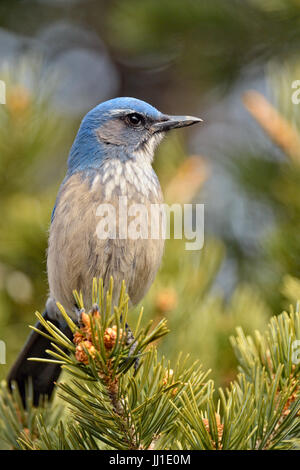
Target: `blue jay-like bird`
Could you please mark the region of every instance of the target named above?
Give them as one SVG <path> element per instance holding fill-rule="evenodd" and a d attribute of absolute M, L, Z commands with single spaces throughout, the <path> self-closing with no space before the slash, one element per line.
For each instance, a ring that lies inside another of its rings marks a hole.
<path fill-rule="evenodd" d="M 191 125 L 201 121 L 199 118 L 187 116 L 171 116 L 163 114 L 150 105 L 137 99 L 121 97 L 107 101 L 95 107 L 83 119 L 69 155 L 67 173 L 59 190 L 52 216 L 48 248 L 47 265 L 49 288 L 49 294 L 44 317 L 54 323 L 70 337 L 70 333 L 55 303 L 60 302 L 75 321 L 79 312 L 77 312 L 73 295 L 73 289 L 81 291 L 86 306 L 89 302 L 93 277 L 103 278 L 104 289 L 108 288 L 110 276 L 114 277 L 114 290 L 117 300 L 121 285 L 124 278 L 132 305 L 137 304 L 146 293 L 154 279 L 162 258 L 164 241 L 162 237 L 157 239 L 101 238 L 97 235 L 97 209 L 100 204 L 108 203 L 117 208 L 119 196 L 126 196 L 129 203 L 154 204 L 163 202 L 162 193 L 158 179 L 151 165 L 156 147 L 166 132 L 172 129 Z M 48 363 L 26 361 L 30 357 L 48 357 L 44 350 L 50 348 L 50 340 L 33 331 L 11 370 L 8 379 L 9 383 L 17 382 L 24 401 L 25 383 L 31 376 L 34 390 L 34 403 L 38 403 L 41 394 L 50 396 L 54 385 L 60 373 L 59 365 Z M 38 323 L 38 329 L 43 330 L 42 326 Z"/>

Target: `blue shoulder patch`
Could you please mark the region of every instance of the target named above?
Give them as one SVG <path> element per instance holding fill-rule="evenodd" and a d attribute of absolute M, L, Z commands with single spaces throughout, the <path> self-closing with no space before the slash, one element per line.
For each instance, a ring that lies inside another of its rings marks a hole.
<path fill-rule="evenodd" d="M 55 213 L 56 206 L 56 202 L 55 204 L 52 211 L 51 218 L 51 224 L 53 222 Z"/>
<path fill-rule="evenodd" d="M 60 195 L 61 190 L 67 180 L 68 180 L 69 176 L 68 173 L 63 180 L 60 187 L 56 197 L 55 203 L 52 211 L 51 218 L 51 223 L 53 222 L 56 208 L 57 207 L 57 203 Z"/>

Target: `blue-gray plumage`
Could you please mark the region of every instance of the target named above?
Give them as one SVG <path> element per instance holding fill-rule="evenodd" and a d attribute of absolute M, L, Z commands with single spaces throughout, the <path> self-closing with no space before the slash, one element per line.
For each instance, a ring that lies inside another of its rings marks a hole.
<path fill-rule="evenodd" d="M 104 289 L 108 287 L 110 276 L 114 278 L 116 302 L 122 282 L 124 278 L 132 304 L 138 303 L 146 293 L 153 281 L 161 261 L 164 241 L 162 237 L 155 239 L 150 238 L 133 240 L 129 238 L 102 239 L 97 236 L 97 209 L 99 205 L 108 203 L 115 207 L 118 221 L 119 196 L 125 196 L 128 201 L 128 207 L 132 203 L 141 203 L 147 206 L 163 202 L 162 194 L 158 179 L 151 165 L 156 147 L 166 132 L 173 128 L 191 125 L 202 120 L 197 118 L 186 116 L 170 116 L 163 114 L 149 104 L 133 98 L 117 98 L 100 104 L 90 111 L 83 119 L 69 155 L 67 174 L 60 188 L 53 211 L 49 239 L 47 264 L 50 295 L 46 305 L 46 316 L 61 325 L 56 302 L 60 302 L 76 321 L 76 311 L 73 294 L 74 288 L 82 292 L 85 305 L 90 304 L 92 277 L 102 277 L 104 284 Z M 24 358 L 32 355 L 32 349 L 38 350 L 40 356 L 44 354 L 37 343 L 38 339 L 34 337 L 30 341 L 13 369 L 10 378 L 18 381 L 20 388 L 27 375 L 33 375 L 36 395 L 43 393 L 51 394 L 53 378 L 57 373 L 57 369 L 47 378 L 43 369 L 43 381 L 39 380 L 38 372 L 32 368 L 37 364 L 31 363 L 24 374 Z"/>

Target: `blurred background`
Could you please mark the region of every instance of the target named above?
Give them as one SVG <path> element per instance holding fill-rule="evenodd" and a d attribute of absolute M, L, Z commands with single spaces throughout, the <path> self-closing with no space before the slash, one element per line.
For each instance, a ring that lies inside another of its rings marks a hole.
<path fill-rule="evenodd" d="M 198 115 L 205 120 L 202 126 L 171 133 L 161 146 L 156 157 L 155 165 L 168 202 L 197 202 L 205 204 L 205 245 L 200 252 L 186 252 L 183 241 L 168 240 L 162 267 L 154 284 L 144 301 L 146 319 L 167 316 L 171 332 L 159 346 L 159 351 L 173 361 L 181 349 L 213 370 L 212 375 L 218 385 L 227 385 L 233 377 L 235 364 L 229 341 L 237 326 L 242 326 L 247 333 L 264 328 L 272 314 L 278 314 L 294 300 L 292 288 L 300 274 L 300 107 L 292 101 L 294 81 L 300 79 L 300 4 L 299 0 L 95 0 L 0 0 L 0 79 L 6 83 L 6 104 L 0 104 L 0 336 L 7 346 L 6 365 L 0 365 L 0 378 L 4 377 L 29 332 L 28 325 L 34 322 L 34 310 L 43 310 L 47 292 L 46 261 L 47 233 L 56 194 L 65 172 L 68 152 L 83 115 L 101 101 L 117 96 L 133 96 L 148 101 L 166 113 Z"/>

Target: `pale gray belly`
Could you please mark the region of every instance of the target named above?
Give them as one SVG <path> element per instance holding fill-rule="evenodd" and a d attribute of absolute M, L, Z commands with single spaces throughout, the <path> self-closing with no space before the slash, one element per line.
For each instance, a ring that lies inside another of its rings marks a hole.
<path fill-rule="evenodd" d="M 92 281 L 94 277 L 103 279 L 104 289 L 108 288 L 111 275 L 114 279 L 114 304 L 118 302 L 122 281 L 125 280 L 128 293 L 133 305 L 137 304 L 145 295 L 152 283 L 160 264 L 163 252 L 164 241 L 161 236 L 157 239 L 151 239 L 150 228 L 148 239 L 99 239 L 96 229 L 100 219 L 96 216 L 96 211 L 101 201 L 98 195 L 86 190 L 85 184 L 81 182 L 82 192 L 78 188 L 78 183 L 74 182 L 63 193 L 56 208 L 55 215 L 50 231 L 47 262 L 50 296 L 63 305 L 70 315 L 73 315 L 75 303 L 73 295 L 74 288 L 82 293 L 86 308 L 91 307 L 92 297 Z M 161 203 L 161 194 L 159 198 L 155 197 L 147 203 Z M 118 201 L 109 201 L 116 205 Z M 118 225 L 118 210 L 116 211 Z"/>

